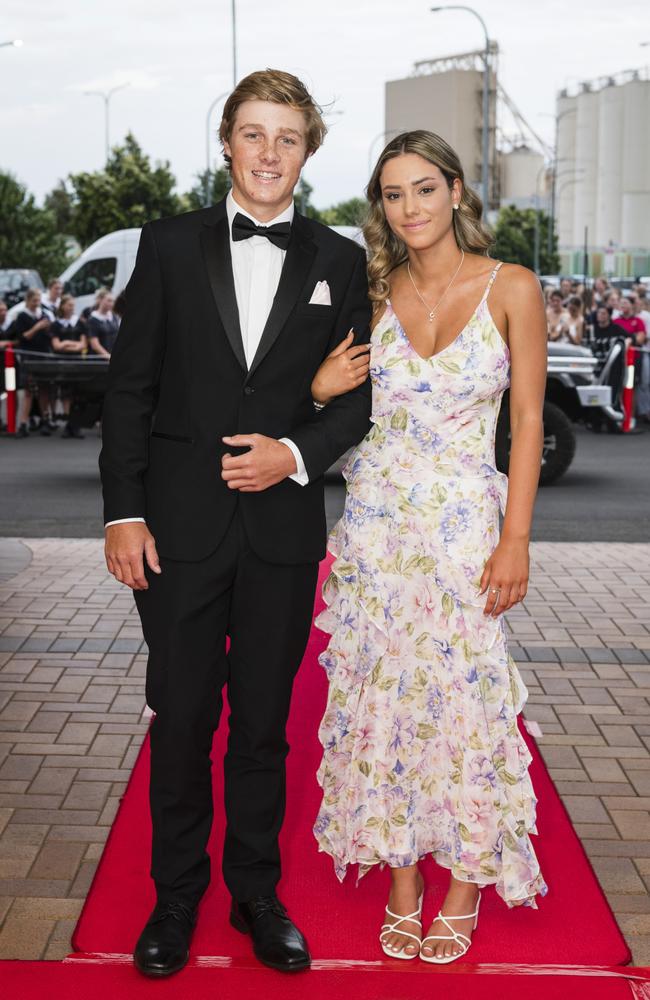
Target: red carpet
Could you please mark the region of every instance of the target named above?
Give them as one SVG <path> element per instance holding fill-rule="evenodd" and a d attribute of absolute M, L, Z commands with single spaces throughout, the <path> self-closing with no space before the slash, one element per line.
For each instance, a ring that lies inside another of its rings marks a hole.
<path fill-rule="evenodd" d="M 388 890 L 389 872 L 372 871 L 356 888 L 353 872 L 341 886 L 334 876 L 331 859 L 318 851 L 311 832 L 320 797 L 315 775 L 321 751 L 316 734 L 326 695 L 326 678 L 316 659 L 328 638 L 314 628 L 296 684 L 289 730 L 288 807 L 282 842 L 284 873 L 279 893 L 296 921 L 304 929 L 315 959 L 380 961 L 387 971 L 397 965 L 402 973 L 408 963 L 385 959 L 376 943 Z M 535 965 L 618 966 L 630 962 L 630 953 L 532 739 L 527 736 L 534 758 L 532 777 L 539 803 L 539 836 L 533 840 L 550 890 L 537 911 L 527 908 L 509 910 L 490 887 L 484 891 L 481 918 L 465 968 L 486 963 L 519 963 Z M 141 752 L 73 938 L 73 946 L 77 952 L 129 955 L 155 899 L 148 874 L 150 835 L 147 794 L 148 740 Z M 237 960 L 250 958 L 249 940 L 230 928 L 227 920 L 228 896 L 221 878 L 220 861 L 223 828 L 221 759 L 225 741 L 224 724 L 215 736 L 214 776 L 216 816 L 210 848 L 213 864 L 212 884 L 203 902 L 193 945 L 194 956 L 228 956 Z M 442 900 L 449 875 L 429 860 L 423 867 L 429 888 L 425 902 L 425 921 Z"/>
<path fill-rule="evenodd" d="M 81 958 L 60 963 L 44 962 L 0 962 L 0 981 L 4 997 L 23 1000 L 158 1000 L 304 1000 L 308 989 L 310 1000 L 429 1000 L 439 997 L 448 1000 L 523 1000 L 613 1000 L 650 1000 L 650 981 L 647 970 L 621 969 L 542 970 L 516 969 L 504 972 L 495 967 L 478 967 L 471 974 L 456 967 L 449 969 L 424 969 L 420 963 L 399 963 L 351 971 L 317 968 L 309 972 L 288 976 L 248 964 L 212 967 L 193 962 L 180 974 L 167 981 L 148 981 L 133 970 L 130 960 L 99 962 Z"/>

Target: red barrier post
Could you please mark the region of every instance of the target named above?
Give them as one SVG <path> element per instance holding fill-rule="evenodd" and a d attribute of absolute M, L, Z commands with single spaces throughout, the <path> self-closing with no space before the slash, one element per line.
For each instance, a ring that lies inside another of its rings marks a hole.
<path fill-rule="evenodd" d="M 16 376 L 15 359 L 13 347 L 10 345 L 5 348 L 4 372 L 6 395 L 7 427 L 8 433 L 12 434 L 16 434 Z"/>
<path fill-rule="evenodd" d="M 622 430 L 624 433 L 632 430 L 634 422 L 633 411 L 634 413 L 634 388 L 636 348 L 629 344 L 626 350 L 626 366 L 624 386 L 622 395 L 623 411 L 623 417 Z"/>

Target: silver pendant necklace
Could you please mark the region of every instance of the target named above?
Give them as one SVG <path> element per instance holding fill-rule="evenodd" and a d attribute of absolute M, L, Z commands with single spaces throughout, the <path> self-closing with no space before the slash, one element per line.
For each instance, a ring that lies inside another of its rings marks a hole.
<path fill-rule="evenodd" d="M 437 311 L 458 274 L 463 263 L 465 255 L 461 248 L 461 260 L 448 285 L 440 298 L 436 304 L 432 309 L 422 295 L 416 285 L 411 272 L 409 260 L 407 263 L 407 270 L 410 280 L 417 295 L 427 310 L 428 316 L 428 320 L 431 324 L 435 317 Z"/>

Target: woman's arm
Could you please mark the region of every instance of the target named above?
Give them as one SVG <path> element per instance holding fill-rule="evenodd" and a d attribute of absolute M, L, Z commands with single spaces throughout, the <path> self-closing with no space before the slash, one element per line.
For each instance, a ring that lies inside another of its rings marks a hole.
<path fill-rule="evenodd" d="M 22 339 L 27 340 L 32 340 L 41 329 L 47 329 L 50 325 L 50 321 L 44 318 L 41 318 L 29 329 L 21 334 Z"/>
<path fill-rule="evenodd" d="M 500 541 L 486 564 L 481 581 L 481 593 L 489 590 L 484 613 L 497 616 L 525 597 L 527 591 L 529 567 L 528 551 L 534 504 L 539 480 L 543 442 L 543 409 L 547 362 L 547 327 L 539 281 L 532 272 L 517 265 L 509 265 L 504 276 L 508 283 L 504 291 L 511 365 L 510 409 L 511 441 L 508 499 Z"/>
<path fill-rule="evenodd" d="M 312 397 L 316 403 L 324 405 L 336 396 L 344 394 L 364 382 L 369 373 L 370 359 L 370 344 L 353 345 L 355 331 L 351 330 L 344 341 L 327 357 L 318 370 L 311 386 Z M 370 324 L 371 333 L 385 312 L 385 302 L 373 314 Z"/>
<path fill-rule="evenodd" d="M 569 328 L 568 335 L 571 342 L 576 345 L 579 346 L 582 342 L 584 331 L 584 318 L 578 317 L 576 320 L 576 330 L 573 336 Z"/>
<path fill-rule="evenodd" d="M 91 349 L 95 354 L 106 357 L 111 357 L 110 353 L 106 350 L 100 342 L 98 336 L 90 336 L 90 345 Z"/>
<path fill-rule="evenodd" d="M 312 399 L 318 404 L 325 405 L 334 397 L 345 394 L 363 383 L 369 375 L 369 344 L 354 345 L 354 330 L 350 330 L 345 339 L 328 355 L 319 368 L 311 384 Z"/>
<path fill-rule="evenodd" d="M 60 338 L 59 336 L 53 334 L 51 341 L 52 347 L 56 352 L 67 353 L 76 353 L 80 352 L 82 348 L 80 342 Z"/>

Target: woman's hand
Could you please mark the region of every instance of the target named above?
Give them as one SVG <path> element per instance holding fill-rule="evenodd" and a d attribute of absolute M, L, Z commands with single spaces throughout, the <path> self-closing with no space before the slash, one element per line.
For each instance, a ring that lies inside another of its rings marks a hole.
<path fill-rule="evenodd" d="M 328 355 L 319 368 L 311 384 L 312 399 L 321 404 L 325 404 L 335 397 L 346 393 L 362 384 L 368 376 L 370 358 L 369 345 L 353 345 L 354 330 L 350 330 L 345 339 Z"/>
<path fill-rule="evenodd" d="M 488 591 L 484 614 L 496 618 L 526 597 L 529 575 L 528 541 L 509 540 L 502 537 L 499 543 L 485 565 L 481 579 L 479 597 Z"/>

